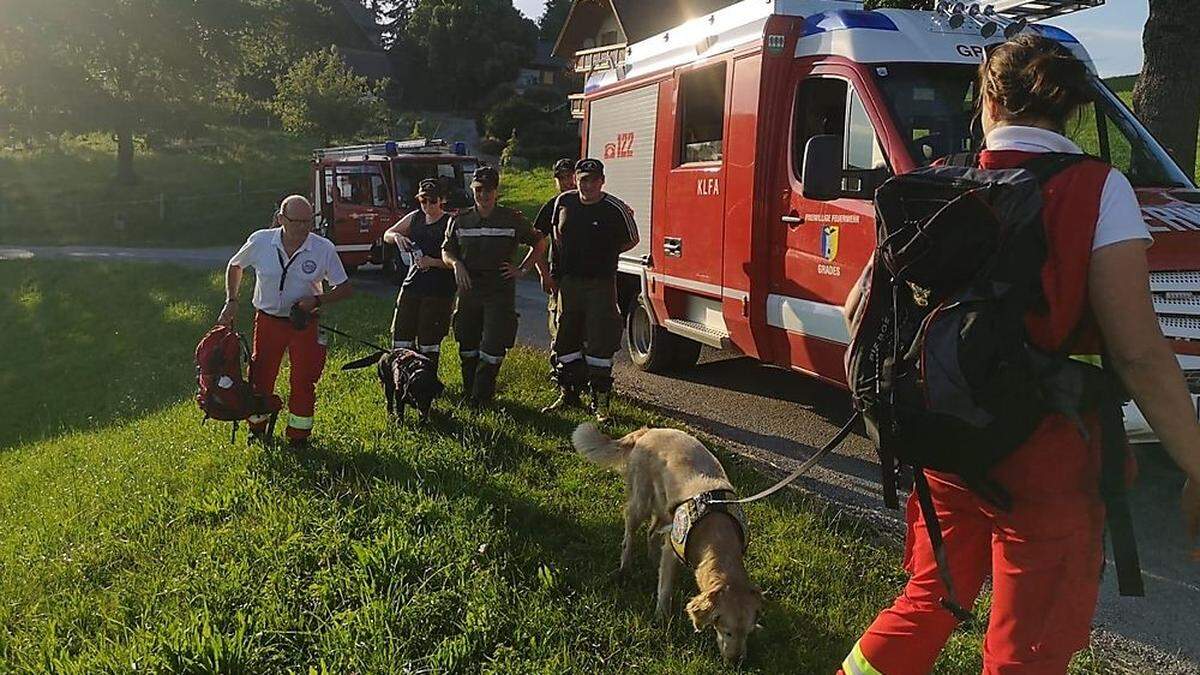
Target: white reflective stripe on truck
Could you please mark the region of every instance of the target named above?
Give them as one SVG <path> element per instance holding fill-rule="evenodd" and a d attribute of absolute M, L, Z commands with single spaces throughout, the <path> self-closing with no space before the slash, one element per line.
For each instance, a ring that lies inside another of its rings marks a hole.
<path fill-rule="evenodd" d="M 780 295 L 770 294 L 767 299 L 767 322 L 770 326 L 783 329 L 789 332 L 823 339 L 840 344 L 849 344 L 850 338 L 841 306 L 833 305 Z"/>

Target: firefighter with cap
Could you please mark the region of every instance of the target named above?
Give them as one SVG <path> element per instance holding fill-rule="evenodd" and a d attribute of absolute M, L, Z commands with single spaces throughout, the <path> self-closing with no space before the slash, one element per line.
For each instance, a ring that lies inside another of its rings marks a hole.
<path fill-rule="evenodd" d="M 593 410 L 598 421 L 607 421 L 613 380 L 612 371 L 613 356 L 620 347 L 621 319 L 617 305 L 616 280 L 618 256 L 639 244 L 639 234 L 631 209 L 619 199 L 604 192 L 604 165 L 597 159 L 582 159 L 574 166 L 578 189 L 561 194 L 555 201 L 551 214 L 550 268 L 559 292 L 559 327 L 551 348 L 561 395 L 545 411 L 550 412 L 567 406 L 571 400 L 570 391 L 587 387 L 591 389 Z"/>
<path fill-rule="evenodd" d="M 398 296 L 392 323 L 393 348 L 413 349 L 431 359 L 436 366 L 439 360 L 441 343 L 448 333 L 457 287 L 453 273 L 440 255 L 450 215 L 445 209 L 447 197 L 442 183 L 434 178 L 420 181 L 417 196 L 419 208 L 406 215 L 382 235 L 385 243 L 392 244 L 409 253 L 412 261 Z"/>
<path fill-rule="evenodd" d="M 241 281 L 245 267 L 253 267 L 257 276 L 252 299 L 255 310 L 251 364 L 251 385 L 258 394 L 272 394 L 285 352 L 289 358 L 291 366 L 288 408 L 290 415 L 285 435 L 293 446 L 305 446 L 312 431 L 317 383 L 321 376 L 326 358 L 326 347 L 316 317 L 325 306 L 345 299 L 352 291 L 345 271 L 332 242 L 312 232 L 314 210 L 306 198 L 294 195 L 284 199 L 274 217 L 274 227 L 254 232 L 229 262 L 226 271 L 226 301 L 217 323 L 234 326 L 236 319 Z M 261 440 L 269 420 L 263 416 L 249 419 L 251 433 Z"/>
<path fill-rule="evenodd" d="M 459 294 L 453 320 L 454 335 L 459 344 L 464 394 L 470 404 L 481 405 L 490 402 L 494 395 L 497 377 L 507 351 L 514 343 L 516 335 L 515 281 L 528 273 L 545 254 L 547 242 L 517 210 L 498 205 L 499 173 L 493 167 L 480 167 L 473 176 L 474 205 L 450 219 L 442 249 L 443 260 L 453 271 Z M 528 245 L 530 250 L 519 265 L 512 264 L 520 244 Z"/>
<path fill-rule="evenodd" d="M 561 194 L 577 189 L 574 167 L 576 161 L 564 158 L 557 161 L 553 167 L 553 175 L 558 193 L 548 200 L 539 211 L 534 224 L 535 228 L 546 237 L 551 237 L 551 221 L 555 203 Z M 547 305 L 548 329 L 551 345 L 557 334 L 559 319 L 559 297 L 557 285 L 549 269 L 548 261 L 544 257 L 537 262 L 543 290 L 548 295 Z M 565 403 L 569 405 L 580 405 L 580 392 L 576 387 L 563 389 L 567 396 Z M 550 354 L 551 379 L 556 380 L 555 360 Z"/>

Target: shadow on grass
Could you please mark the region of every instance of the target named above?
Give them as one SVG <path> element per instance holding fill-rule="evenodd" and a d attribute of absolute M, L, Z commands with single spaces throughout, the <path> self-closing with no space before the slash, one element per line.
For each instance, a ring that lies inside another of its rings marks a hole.
<path fill-rule="evenodd" d="M 0 451 L 19 444 L 84 429 L 92 429 L 142 416 L 179 401 L 195 388 L 194 347 L 215 316 L 214 299 L 220 299 L 215 277 L 169 266 L 60 261 L 15 261 L 0 264 L 0 325 L 4 326 L 4 366 L 0 371 L 0 409 L 5 411 L 6 424 L 0 425 Z"/>

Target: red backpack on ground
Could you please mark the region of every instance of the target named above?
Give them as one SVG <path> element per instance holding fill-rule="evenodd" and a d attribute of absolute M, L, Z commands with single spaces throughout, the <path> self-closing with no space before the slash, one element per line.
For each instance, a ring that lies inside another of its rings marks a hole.
<path fill-rule="evenodd" d="M 210 419 L 233 422 L 232 438 L 236 435 L 237 423 L 258 415 L 270 415 L 269 436 L 273 430 L 274 424 L 283 401 L 274 394 L 264 396 L 255 393 L 244 375 L 243 361 L 249 356 L 249 346 L 238 332 L 227 326 L 215 326 L 201 339 L 195 351 L 198 385 L 196 401 L 205 415 L 204 421 Z"/>

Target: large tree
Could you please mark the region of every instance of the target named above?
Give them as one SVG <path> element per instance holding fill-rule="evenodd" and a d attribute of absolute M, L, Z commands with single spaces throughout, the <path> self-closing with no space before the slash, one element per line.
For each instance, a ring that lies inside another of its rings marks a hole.
<path fill-rule="evenodd" d="M 403 28 L 399 48 L 410 61 L 405 67 L 413 84 L 408 91 L 413 100 L 430 107 L 459 109 L 472 107 L 499 84 L 513 81 L 521 67 L 533 57 L 537 25 L 521 15 L 510 0 L 420 0 Z"/>
<path fill-rule="evenodd" d="M 540 38 L 544 40 L 556 40 L 569 14 L 573 0 L 546 0 L 544 12 L 538 23 Z"/>
<path fill-rule="evenodd" d="M 197 118 L 196 112 L 207 108 L 236 53 L 236 35 L 251 17 L 250 4 L 240 0 L 5 0 L 0 3 L 0 107 L 16 112 L 14 125 L 37 131 L 109 130 L 117 140 L 117 181 L 135 182 L 133 163 L 135 133 L 175 128 Z"/>
<path fill-rule="evenodd" d="M 1135 86 L 1133 100 L 1135 111 L 1155 136 L 1165 145 L 1187 174 L 1195 174 L 1197 137 L 1200 130 L 1200 42 L 1196 34 L 1196 26 L 1200 24 L 1200 3 L 1196 0 L 1149 0 L 1150 14 L 1143 33 L 1144 66 Z"/>

